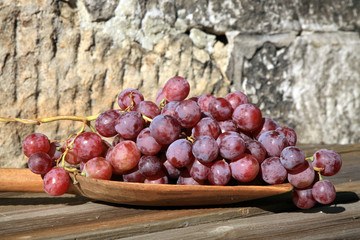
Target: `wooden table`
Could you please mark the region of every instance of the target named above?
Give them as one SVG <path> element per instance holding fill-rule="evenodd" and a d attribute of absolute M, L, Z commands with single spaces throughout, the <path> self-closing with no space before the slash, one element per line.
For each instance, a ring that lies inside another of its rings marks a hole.
<path fill-rule="evenodd" d="M 343 161 L 343 167 L 338 175 L 328 178 L 335 184 L 337 195 L 335 202 L 330 205 L 317 205 L 313 208 L 308 210 L 297 209 L 293 204 L 289 193 L 257 200 L 222 206 L 213 206 L 173 208 L 136 207 L 105 203 L 67 194 L 60 197 L 50 197 L 43 193 L 16 193 L 10 192 L 0 193 L 0 239 L 116 239 L 120 238 L 139 239 L 254 239 L 258 238 L 265 239 L 360 239 L 360 144 L 341 146 L 300 146 L 309 157 L 316 149 L 323 148 L 333 149 L 341 154 Z"/>

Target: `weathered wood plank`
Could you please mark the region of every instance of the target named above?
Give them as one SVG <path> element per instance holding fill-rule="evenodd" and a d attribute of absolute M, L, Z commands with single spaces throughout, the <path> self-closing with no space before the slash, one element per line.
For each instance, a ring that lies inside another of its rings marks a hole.
<path fill-rule="evenodd" d="M 172 239 L 177 237 L 198 239 L 205 238 L 232 238 L 241 239 L 241 237 L 252 238 L 262 237 L 270 238 L 271 234 L 275 239 L 288 238 L 306 238 L 310 235 L 317 239 L 326 238 L 352 238 L 359 235 L 359 226 L 360 166 L 360 144 L 348 146 L 308 146 L 304 148 L 308 156 L 318 149 L 326 147 L 340 152 L 343 159 L 343 168 L 336 176 L 329 178 L 335 183 L 338 193 L 335 202 L 329 206 L 322 206 L 318 205 L 314 208 L 306 211 L 299 211 L 291 202 L 290 193 L 252 201 L 222 206 L 214 206 L 174 208 L 165 208 L 135 207 L 92 201 L 86 198 L 73 196 L 68 194 L 61 197 L 50 197 L 43 193 L 0 193 L 0 239 L 32 238 L 43 239 L 55 238 L 62 239 L 97 239 L 127 237 Z M 333 231 L 337 233 L 330 236 L 325 234 Z"/>

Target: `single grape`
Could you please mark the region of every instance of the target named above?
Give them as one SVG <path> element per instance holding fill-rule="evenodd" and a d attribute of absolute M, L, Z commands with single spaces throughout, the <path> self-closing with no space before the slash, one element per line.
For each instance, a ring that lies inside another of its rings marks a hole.
<path fill-rule="evenodd" d="M 167 148 L 166 155 L 167 159 L 173 166 L 177 168 L 181 168 L 186 166 L 194 161 L 194 157 L 192 153 L 192 143 L 185 139 L 178 139 L 169 145 L 168 150 Z"/>
<path fill-rule="evenodd" d="M 29 157 L 28 162 L 28 166 L 30 170 L 34 173 L 39 174 L 44 174 L 48 172 L 53 166 L 53 162 L 49 155 L 47 153 L 41 152 L 36 152 Z"/>
<path fill-rule="evenodd" d="M 180 102 L 181 101 L 173 101 L 168 103 L 162 108 L 161 113 L 161 114 L 174 116 L 175 118 L 175 115 L 176 109 Z"/>
<path fill-rule="evenodd" d="M 97 157 L 101 155 L 103 150 L 103 142 L 100 136 L 95 133 L 91 132 L 83 132 L 77 136 L 73 144 L 73 149 L 75 150 L 75 154 L 81 158 L 85 161 L 86 161 L 92 158 Z"/>
<path fill-rule="evenodd" d="M 315 200 L 320 203 L 323 204 L 328 204 L 332 203 L 335 199 L 336 195 L 336 191 L 334 186 L 330 181 L 326 180 L 322 180 L 317 182 L 313 185 L 312 192 L 312 194 Z"/>
<path fill-rule="evenodd" d="M 245 140 L 246 149 L 245 152 L 250 154 L 256 158 L 258 160 L 259 164 L 263 162 L 266 157 L 267 153 L 265 148 L 264 147 L 261 143 L 255 140 Z"/>
<path fill-rule="evenodd" d="M 108 110 L 103 112 L 96 118 L 95 125 L 96 130 L 101 136 L 106 137 L 113 137 L 117 134 L 117 130 L 116 132 L 115 127 L 116 119 L 120 117 L 120 112 L 116 110 Z"/>
<path fill-rule="evenodd" d="M 135 167 L 123 173 L 122 177 L 124 182 L 134 182 L 143 183 L 145 179 L 145 178 L 140 172 L 137 165 Z"/>
<path fill-rule="evenodd" d="M 23 146 L 23 153 L 28 157 L 37 152 L 42 152 L 47 153 L 50 149 L 50 143 L 48 138 L 46 135 L 39 133 L 34 133 L 29 135 L 24 139 L 24 140 L 22 144 Z"/>
<path fill-rule="evenodd" d="M 287 138 L 290 147 L 291 146 L 295 146 L 297 141 L 297 136 L 295 130 L 289 127 L 283 126 L 284 127 L 279 127 L 275 130 L 278 132 L 282 134 Z"/>
<path fill-rule="evenodd" d="M 155 99 L 156 104 L 157 104 L 159 107 L 160 103 L 164 101 L 164 104 L 168 103 L 168 101 L 166 101 L 165 96 L 165 92 L 164 94 L 163 88 L 160 88 L 157 93 Z"/>
<path fill-rule="evenodd" d="M 255 157 L 251 156 L 253 155 L 246 154 L 245 155 L 238 159 L 234 160 L 230 162 L 231 173 L 233 178 L 240 182 L 250 182 L 255 179 L 259 172 L 260 168 L 259 164 Z"/>
<path fill-rule="evenodd" d="M 173 117 L 169 115 L 162 115 L 162 114 L 155 117 L 150 124 L 149 128 L 150 130 L 151 136 L 158 142 L 162 144 L 169 144 L 178 139 L 179 135 L 181 132 L 181 127 L 178 121 Z"/>
<path fill-rule="evenodd" d="M 237 106 L 241 105 L 242 104 L 248 104 L 249 102 L 249 100 L 247 96 L 242 92 L 238 91 L 234 91 L 226 95 L 225 98 L 231 105 L 233 110 L 235 110 Z"/>
<path fill-rule="evenodd" d="M 196 125 L 199 121 L 201 117 L 201 112 L 200 108 L 196 102 L 191 100 L 182 100 L 177 106 L 175 110 L 175 117 L 183 128 L 190 128 Z"/>
<path fill-rule="evenodd" d="M 147 155 L 155 155 L 160 152 L 160 151 L 162 148 L 162 144 L 158 143 L 152 136 L 149 128 L 144 128 L 138 135 L 136 141 L 136 143 L 138 147 L 142 154 Z"/>
<path fill-rule="evenodd" d="M 176 179 L 180 176 L 181 172 L 181 170 L 173 166 L 170 162 L 166 160 L 163 164 L 163 168 L 165 172 L 169 178 Z"/>
<path fill-rule="evenodd" d="M 219 127 L 220 125 L 221 132 L 233 131 L 236 132 L 238 130 L 236 125 L 234 121 L 232 120 L 226 120 L 224 121 L 218 121 Z"/>
<path fill-rule="evenodd" d="M 46 193 L 52 196 L 59 196 L 65 194 L 68 189 L 70 185 L 70 179 L 69 175 L 63 168 L 59 167 L 55 167 L 48 171 L 45 175 L 43 181 L 43 186 Z"/>
<path fill-rule="evenodd" d="M 215 139 L 217 139 L 221 132 L 220 126 L 219 125 L 216 120 L 213 119 L 208 117 L 204 117 L 206 118 L 202 118 L 192 129 L 192 134 L 194 137 L 196 139 L 200 137 L 205 135 L 213 137 Z"/>
<path fill-rule="evenodd" d="M 136 112 L 140 113 L 140 114 L 144 115 L 149 118 L 152 119 L 161 113 L 159 108 L 154 102 L 150 101 L 141 101 L 136 107 Z"/>
<path fill-rule="evenodd" d="M 192 152 L 194 156 L 194 157 L 203 163 L 209 163 L 215 160 L 218 156 L 219 152 L 219 148 L 217 143 L 215 139 L 209 136 L 201 136 L 193 143 Z"/>
<path fill-rule="evenodd" d="M 208 177 L 208 181 L 213 185 L 218 185 L 223 186 L 229 183 L 229 182 L 231 178 L 231 172 L 229 164 L 225 161 L 221 160 L 217 161 L 216 161 L 211 165 Z"/>
<path fill-rule="evenodd" d="M 144 100 L 144 98 L 142 94 L 137 90 L 132 88 L 129 88 L 124 90 L 119 94 L 118 99 L 118 104 L 121 110 L 126 110 L 129 106 L 129 110 L 131 111 L 134 111 L 136 106 L 142 101 Z"/>
<path fill-rule="evenodd" d="M 208 106 L 208 111 L 215 120 L 220 121 L 224 121 L 229 119 L 233 116 L 232 115 L 233 110 L 231 104 L 224 98 L 220 98 L 222 97 L 218 98 L 215 98 L 211 100 Z"/>
<path fill-rule="evenodd" d="M 284 148 L 280 156 L 280 160 L 283 166 L 290 172 L 296 173 L 297 172 L 302 171 L 307 167 L 304 153 L 298 148 L 293 146 L 289 146 L 289 147 Z"/>
<path fill-rule="evenodd" d="M 283 183 L 286 179 L 288 174 L 286 169 L 285 169 L 281 163 L 279 158 L 277 157 L 272 157 L 265 159 L 261 164 L 261 172 L 262 178 L 266 183 L 271 184 L 278 184 Z"/>
<path fill-rule="evenodd" d="M 112 168 L 111 164 L 102 157 L 96 157 L 92 159 L 91 159 L 85 163 L 85 164 L 82 171 L 85 175 L 87 177 L 98 179 L 106 180 L 110 180 L 110 179 L 112 175 Z"/>
<path fill-rule="evenodd" d="M 233 120 L 242 131 L 244 131 L 248 132 L 253 131 L 258 128 L 259 128 L 262 122 L 262 114 L 260 110 L 257 106 L 250 104 L 241 104 L 233 111 L 232 118 Z"/>
<path fill-rule="evenodd" d="M 204 94 L 200 96 L 197 101 L 198 105 L 199 105 L 202 112 L 209 112 L 208 110 L 208 106 L 212 99 L 215 99 L 216 97 L 212 95 L 208 94 Z"/>
<path fill-rule="evenodd" d="M 165 84 L 163 88 L 163 90 L 165 97 L 168 101 L 181 101 L 185 99 L 188 95 L 190 91 L 190 86 L 187 80 L 182 77 L 178 76 L 169 79 Z"/>
<path fill-rule="evenodd" d="M 258 140 L 264 147 L 266 149 L 268 157 L 274 156 L 279 157 L 284 148 L 286 148 L 288 145 L 287 139 L 281 134 L 273 130 L 272 131 L 268 131 L 261 134 Z"/>
<path fill-rule="evenodd" d="M 188 170 L 191 177 L 195 180 L 199 182 L 207 181 L 209 173 L 211 165 L 211 163 L 209 164 L 205 164 L 196 159 L 188 166 Z"/>
<path fill-rule="evenodd" d="M 306 168 L 302 171 L 294 173 L 289 172 L 288 175 L 288 180 L 290 184 L 297 188 L 305 188 L 309 186 L 314 182 L 315 178 L 315 172 L 311 164 L 310 165 L 308 161 L 305 161 Z"/>
<path fill-rule="evenodd" d="M 139 162 L 138 164 L 139 172 L 147 178 L 155 176 L 161 169 L 161 164 L 159 158 L 156 156 L 149 156 L 145 155 L 141 157 Z"/>
<path fill-rule="evenodd" d="M 202 185 L 205 183 L 202 181 L 198 181 L 193 178 L 190 174 L 187 169 L 183 169 L 183 170 L 180 175 L 178 179 L 176 184 L 179 185 Z"/>
<path fill-rule="evenodd" d="M 342 162 L 341 158 L 339 154 L 331 150 L 325 149 L 321 149 L 314 153 L 314 160 L 312 163 L 313 166 L 318 168 L 322 168 L 324 169 L 320 172 L 324 176 L 332 176 L 339 172 L 341 168 L 342 164 Z"/>
<path fill-rule="evenodd" d="M 131 169 L 135 167 L 139 163 L 141 155 L 141 153 L 137 147 L 136 143 L 130 140 L 126 140 L 121 142 L 114 147 L 109 155 L 107 160 L 110 161 L 115 173 L 122 173 Z"/>
<path fill-rule="evenodd" d="M 274 130 L 280 127 L 278 123 L 274 120 L 269 118 L 263 118 L 262 123 L 260 127 L 254 131 L 253 130 L 253 135 L 255 139 L 259 139 L 260 135 L 265 132 L 269 131 Z"/>
<path fill-rule="evenodd" d="M 311 187 L 307 187 L 309 188 L 299 189 L 294 188 L 292 192 L 292 200 L 293 202 L 298 208 L 303 209 L 309 209 L 313 207 L 316 203 L 316 201 L 313 197 L 312 193 L 312 189 Z"/>
<path fill-rule="evenodd" d="M 153 184 L 168 184 L 169 182 L 167 175 L 162 171 L 160 170 L 157 174 L 151 177 L 145 178 L 144 183 Z"/>
<path fill-rule="evenodd" d="M 219 148 L 219 152 L 222 157 L 229 160 L 232 160 L 240 158 L 244 153 L 246 148 L 244 140 L 241 137 L 237 132 L 227 132 L 220 134 L 220 135 L 217 140 L 217 141 Z"/>
<path fill-rule="evenodd" d="M 134 111 L 130 111 L 123 114 L 116 120 L 115 130 L 125 139 L 127 139 L 131 140 L 136 139 L 137 136 L 145 126 L 145 122 L 138 112 Z"/>
<path fill-rule="evenodd" d="M 54 163 L 55 163 L 55 161 L 59 159 L 63 153 L 63 151 L 61 147 L 60 143 L 56 142 L 52 142 L 51 144 L 50 142 L 50 148 L 48 152 L 47 153 Z"/>

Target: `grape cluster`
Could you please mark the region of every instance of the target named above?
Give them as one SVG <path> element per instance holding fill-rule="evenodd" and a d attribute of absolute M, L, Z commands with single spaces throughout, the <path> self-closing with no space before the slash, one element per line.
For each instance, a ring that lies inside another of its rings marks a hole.
<path fill-rule="evenodd" d="M 178 76 L 169 79 L 157 93 L 155 101 L 147 101 L 139 91 L 131 88 L 123 90 L 118 96 L 119 109 L 111 109 L 103 112 L 96 118 L 94 131 L 82 131 L 70 137 L 65 143 L 51 142 L 45 135 L 38 133 L 31 134 L 23 142 L 23 151 L 28 158 L 28 165 L 32 172 L 44 175 L 44 189 L 48 194 L 56 196 L 65 193 L 70 184 L 68 171 L 78 171 L 85 176 L 104 180 L 117 179 L 126 182 L 137 182 L 144 183 L 200 185 L 278 184 L 288 182 L 294 186 L 292 197 L 295 206 L 304 209 L 311 208 L 315 203 L 328 204 L 334 201 L 336 192 L 333 184 L 327 180 L 323 180 L 321 176 L 332 176 L 340 170 L 342 162 L 338 153 L 325 149 L 319 150 L 310 158 L 305 158 L 304 154 L 296 145 L 297 139 L 296 132 L 292 128 L 280 125 L 273 119 L 263 117 L 262 113 L 256 105 L 250 103 L 248 97 L 240 91 L 231 92 L 224 97 L 216 97 L 210 94 L 187 98 L 191 87 L 186 79 Z"/>

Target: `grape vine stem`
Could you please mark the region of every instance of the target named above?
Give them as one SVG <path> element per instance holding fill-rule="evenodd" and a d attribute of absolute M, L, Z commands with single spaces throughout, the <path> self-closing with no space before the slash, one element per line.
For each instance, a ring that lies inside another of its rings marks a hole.
<path fill-rule="evenodd" d="M 6 118 L 0 117 L 0 122 L 6 123 L 13 122 L 17 122 L 25 124 L 39 125 L 42 123 L 46 123 L 61 120 L 65 120 L 80 121 L 84 122 L 85 121 L 91 121 L 96 120 L 96 118 L 101 114 L 94 114 L 96 115 L 86 116 L 88 117 L 76 116 L 67 116 L 69 115 L 59 116 L 49 117 L 32 119 L 14 118 Z"/>

